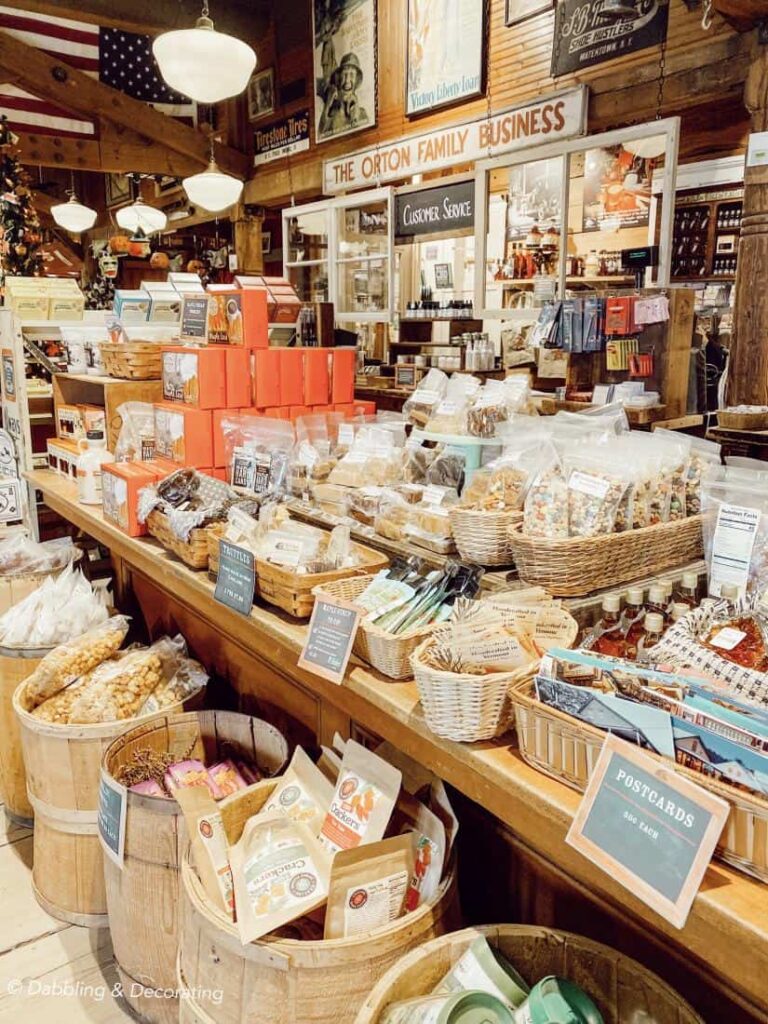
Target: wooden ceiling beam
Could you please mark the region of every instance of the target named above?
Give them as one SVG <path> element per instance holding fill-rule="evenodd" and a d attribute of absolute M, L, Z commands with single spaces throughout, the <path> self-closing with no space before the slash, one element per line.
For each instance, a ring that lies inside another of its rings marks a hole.
<path fill-rule="evenodd" d="M 203 133 L 159 112 L 144 102 L 136 100 L 91 78 L 78 70 L 14 38 L 4 31 L 0 31 L 0 70 L 4 81 L 9 82 L 55 104 L 89 117 L 103 119 L 146 137 L 147 144 L 167 148 L 194 161 L 198 167 L 208 164 L 208 138 Z M 249 158 L 241 151 L 222 145 L 216 149 L 217 160 L 222 169 L 244 177 L 249 171 Z M 136 169 L 124 162 L 123 169 L 129 171 Z"/>
<path fill-rule="evenodd" d="M 101 127 L 101 138 L 92 140 L 58 137 L 28 133 L 18 133 L 19 158 L 24 164 L 87 171 L 120 173 L 129 170 L 147 174 L 160 174 L 181 177 L 196 173 L 200 165 L 195 161 L 149 142 L 145 138 L 129 131 L 117 131 L 113 125 L 104 122 Z"/>
<path fill-rule="evenodd" d="M 201 8 L 200 0 L 4 0 L 4 5 L 36 13 L 49 14 L 103 26 L 119 28 L 136 33 L 157 34 L 167 30 L 191 27 L 200 14 Z M 219 4 L 213 12 L 216 28 L 252 42 L 258 40 L 269 27 L 269 0 L 229 0 Z"/>

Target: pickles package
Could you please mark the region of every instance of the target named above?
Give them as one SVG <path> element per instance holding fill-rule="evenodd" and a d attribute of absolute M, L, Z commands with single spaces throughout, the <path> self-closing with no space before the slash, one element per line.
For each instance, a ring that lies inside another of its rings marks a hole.
<path fill-rule="evenodd" d="M 232 872 L 229 860 L 228 842 L 221 815 L 216 803 L 207 788 L 202 786 L 178 787 L 173 794 L 183 811 L 190 839 L 192 860 L 207 894 L 214 904 L 233 922 L 235 908 Z"/>
<path fill-rule="evenodd" d="M 306 825 L 292 820 L 279 811 L 256 815 L 246 823 L 241 838 L 229 851 L 234 884 L 238 931 L 243 945 L 251 942 L 321 906 L 327 899 L 331 860 L 330 856 Z"/>
<path fill-rule="evenodd" d="M 320 831 L 320 843 L 331 853 L 380 840 L 384 835 L 399 794 L 402 779 L 400 771 L 356 742 L 349 739 L 346 744 L 341 767 L 332 800 Z"/>
<path fill-rule="evenodd" d="M 335 791 L 333 785 L 304 751 L 301 747 L 297 747 L 290 764 L 264 806 L 263 811 L 280 811 L 292 819 L 308 826 L 314 834 L 318 836 Z"/>
<path fill-rule="evenodd" d="M 364 934 L 386 925 L 402 916 L 406 910 L 406 897 L 414 866 L 413 849 L 410 835 L 403 835 L 365 846 L 338 852 L 333 859 L 325 921 L 324 939 L 332 939 Z"/>

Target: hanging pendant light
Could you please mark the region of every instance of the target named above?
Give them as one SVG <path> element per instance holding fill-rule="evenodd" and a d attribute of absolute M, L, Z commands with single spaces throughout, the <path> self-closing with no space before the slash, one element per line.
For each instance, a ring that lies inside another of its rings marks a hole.
<path fill-rule="evenodd" d="M 211 129 L 210 140 L 210 161 L 206 170 L 184 179 L 182 184 L 191 203 L 195 206 L 212 213 L 220 212 L 232 206 L 238 201 L 243 189 L 243 181 L 221 171 L 215 161 L 214 150 L 214 137 Z"/>
<path fill-rule="evenodd" d="M 660 134 L 658 135 L 623 143 L 624 150 L 638 157 L 645 159 L 649 159 L 659 157 L 665 153 L 667 140 L 666 134 Z"/>
<path fill-rule="evenodd" d="M 598 17 L 604 20 L 611 21 L 635 18 L 639 14 L 634 0 L 604 0 L 603 5 L 597 13 Z"/>
<path fill-rule="evenodd" d="M 140 228 L 146 236 L 165 230 L 167 223 L 167 218 L 164 212 L 152 206 L 137 198 L 133 203 L 118 210 L 116 214 L 116 221 L 121 228 L 134 234 Z"/>
<path fill-rule="evenodd" d="M 209 105 L 240 94 L 245 90 L 256 65 L 256 56 L 252 48 L 241 40 L 227 34 L 216 31 L 209 15 L 208 0 L 203 0 L 202 15 L 197 21 L 194 28 L 170 31 L 157 36 L 153 43 L 153 52 L 163 78 L 168 86 L 195 101 Z"/>
<path fill-rule="evenodd" d="M 71 176 L 71 187 L 69 191 L 70 198 L 67 202 L 52 206 L 50 212 L 55 222 L 61 227 L 67 231 L 74 234 L 80 233 L 93 227 L 97 217 L 97 211 L 86 206 L 78 201 L 74 186 L 74 172 Z"/>

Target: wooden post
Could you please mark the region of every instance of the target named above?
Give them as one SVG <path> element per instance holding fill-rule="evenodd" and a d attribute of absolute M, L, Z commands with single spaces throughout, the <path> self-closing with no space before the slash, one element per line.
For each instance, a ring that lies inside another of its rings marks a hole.
<path fill-rule="evenodd" d="M 729 404 L 768 404 L 768 167 L 747 167 L 745 171 L 745 189 L 737 272 L 733 332 L 728 373 L 727 400 Z M 745 85 L 745 104 L 750 114 L 753 133 L 768 131 L 768 50 L 763 47 L 752 64 Z"/>
<path fill-rule="evenodd" d="M 247 213 L 242 202 L 236 208 L 232 215 L 234 226 L 234 241 L 238 270 L 243 273 L 263 274 L 262 233 L 262 219 Z"/>

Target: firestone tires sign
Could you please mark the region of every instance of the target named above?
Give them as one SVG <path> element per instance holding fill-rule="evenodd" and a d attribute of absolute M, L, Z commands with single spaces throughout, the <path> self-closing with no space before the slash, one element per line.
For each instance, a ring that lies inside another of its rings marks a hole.
<path fill-rule="evenodd" d="M 537 99 L 529 104 L 488 117 L 419 135 L 410 136 L 393 143 L 326 160 L 323 165 L 324 193 L 330 194 L 368 187 L 461 163 L 467 163 L 542 144 L 582 135 L 586 131 L 587 89 L 582 87 Z"/>

